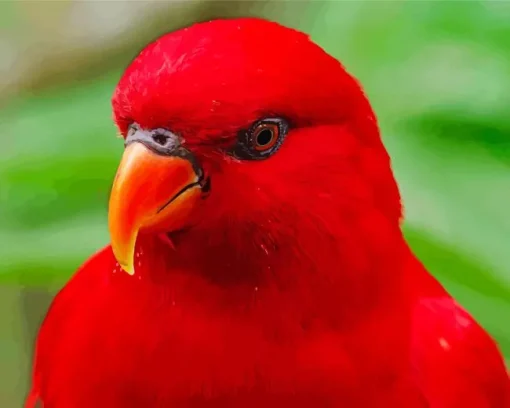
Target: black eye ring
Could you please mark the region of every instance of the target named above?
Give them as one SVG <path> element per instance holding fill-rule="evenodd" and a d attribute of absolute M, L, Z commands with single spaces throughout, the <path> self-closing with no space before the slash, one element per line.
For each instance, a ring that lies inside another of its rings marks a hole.
<path fill-rule="evenodd" d="M 272 155 L 279 149 L 287 134 L 289 126 L 287 122 L 281 118 L 267 118 L 255 122 L 249 129 L 240 132 L 238 141 L 231 153 L 234 157 L 241 159 L 256 160 L 266 159 Z"/>

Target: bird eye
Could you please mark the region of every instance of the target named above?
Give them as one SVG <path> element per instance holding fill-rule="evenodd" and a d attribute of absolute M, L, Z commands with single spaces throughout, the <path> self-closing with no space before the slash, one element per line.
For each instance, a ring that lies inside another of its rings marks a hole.
<path fill-rule="evenodd" d="M 236 157 L 242 159 L 261 160 L 269 157 L 277 151 L 281 145 L 288 131 L 288 124 L 284 119 L 278 118 L 268 118 L 256 122 L 251 128 L 240 133 L 238 142 L 231 153 Z"/>
<path fill-rule="evenodd" d="M 279 136 L 280 130 L 278 124 L 274 123 L 261 123 L 252 131 L 251 142 L 254 149 L 258 151 L 264 151 L 270 149 L 277 143 Z"/>

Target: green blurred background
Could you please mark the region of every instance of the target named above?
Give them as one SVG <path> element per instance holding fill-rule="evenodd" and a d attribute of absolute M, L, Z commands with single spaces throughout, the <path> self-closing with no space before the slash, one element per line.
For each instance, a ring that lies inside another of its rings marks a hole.
<path fill-rule="evenodd" d="M 110 96 L 121 71 L 145 43 L 161 34 L 197 21 L 214 18 L 253 15 L 264 16 L 310 33 L 312 38 L 340 60 L 362 82 L 380 119 L 384 140 L 392 156 L 397 178 L 401 185 L 407 217 L 406 233 L 414 249 L 427 266 L 497 339 L 506 355 L 510 356 L 510 88 L 510 2 L 384 2 L 256 1 L 226 2 L 204 1 L 115 1 L 98 1 L 0 2 L 0 408 L 18 408 L 26 390 L 34 335 L 52 296 L 89 255 L 108 241 L 106 222 L 107 197 L 122 147 L 111 121 Z"/>

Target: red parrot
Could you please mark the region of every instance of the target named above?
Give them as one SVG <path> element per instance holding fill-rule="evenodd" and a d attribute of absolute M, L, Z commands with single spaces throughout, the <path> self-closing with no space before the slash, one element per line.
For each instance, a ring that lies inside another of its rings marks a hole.
<path fill-rule="evenodd" d="M 36 347 L 32 389 L 26 407 L 39 403 L 45 408 L 301 407 L 398 408 L 509 408 L 509 378 L 495 342 L 439 285 L 412 254 L 401 232 L 402 213 L 400 195 L 372 108 L 357 81 L 334 59 L 302 33 L 262 19 L 249 18 L 204 22 L 163 36 L 146 47 L 124 71 L 112 98 L 114 119 L 125 141 L 125 150 L 113 184 L 109 205 L 110 245 L 91 257 L 57 295 L 40 330 Z"/>

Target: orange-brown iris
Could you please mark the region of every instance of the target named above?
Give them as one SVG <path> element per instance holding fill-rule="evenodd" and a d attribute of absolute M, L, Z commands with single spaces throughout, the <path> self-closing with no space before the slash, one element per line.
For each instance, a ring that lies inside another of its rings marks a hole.
<path fill-rule="evenodd" d="M 261 123 L 252 131 L 251 141 L 254 149 L 260 152 L 269 150 L 275 146 L 279 138 L 279 134 L 280 130 L 278 124 L 274 123 Z"/>

